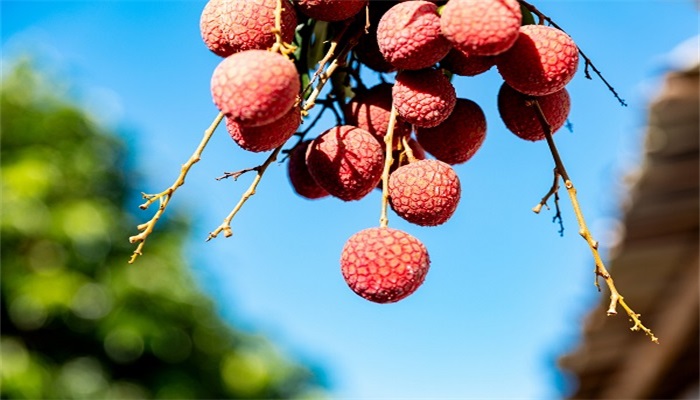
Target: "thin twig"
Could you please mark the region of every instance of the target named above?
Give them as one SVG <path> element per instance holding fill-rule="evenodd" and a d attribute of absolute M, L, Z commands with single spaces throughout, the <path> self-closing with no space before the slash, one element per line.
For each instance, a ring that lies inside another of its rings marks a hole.
<path fill-rule="evenodd" d="M 313 90 L 306 100 L 302 108 L 302 114 L 306 114 L 309 110 L 315 106 L 316 100 L 320 94 L 322 89 L 338 67 L 345 63 L 345 59 L 347 55 L 357 43 L 364 30 L 360 30 L 353 34 L 348 40 L 346 44 L 341 50 L 333 59 L 326 69 L 318 74 L 318 82 Z"/>
<path fill-rule="evenodd" d="M 564 228 L 562 216 L 561 211 L 559 204 L 559 196 L 558 192 L 559 188 L 559 180 L 560 176 L 556 168 L 553 169 L 554 177 L 553 182 L 549 190 L 536 206 L 532 208 L 532 211 L 539 214 L 543 206 L 549 210 L 550 208 L 547 202 L 550 197 L 554 196 L 555 212 L 552 222 L 559 222 L 559 226 L 560 228 L 558 232 L 562 237 L 564 233 Z"/>
<path fill-rule="evenodd" d="M 602 277 L 606 283 L 610 291 L 610 303 L 607 311 L 607 315 L 613 315 L 617 314 L 617 304 L 623 307 L 633 323 L 631 330 L 642 330 L 646 335 L 650 337 L 651 341 L 658 344 L 658 338 L 654 335 L 650 329 L 643 325 L 640 319 L 640 314 L 635 313 L 626 303 L 614 284 L 613 278 L 606 268 L 603 262 L 598 249 L 599 244 L 593 237 L 588 228 L 578 201 L 576 188 L 567 173 L 553 139 L 551 126 L 546 119 L 543 111 L 537 100 L 532 100 L 529 104 L 536 109 L 536 113 L 544 131 L 546 140 L 555 163 L 557 173 L 561 176 L 573 207 L 579 228 L 579 233 L 588 244 L 593 256 L 595 263 L 595 284 L 600 292 L 600 287 L 598 281 L 598 277 Z"/>
<path fill-rule="evenodd" d="M 579 53 L 584 60 L 584 74 L 587 79 L 592 79 L 589 70 L 590 67 L 601 80 L 622 106 L 627 106 L 626 101 L 620 97 L 616 90 L 613 87 L 604 77 L 600 71 L 595 66 L 589 57 L 583 52 L 579 46 L 577 46 Z M 533 5 L 523 0 L 518 0 L 520 4 L 521 4 L 538 17 L 540 26 L 545 21 L 549 23 L 553 27 L 565 32 L 565 31 L 549 17 L 543 13 Z"/>
<path fill-rule="evenodd" d="M 352 19 L 348 19 L 345 23 L 339 32 L 331 39 L 328 51 L 326 53 L 322 59 L 318 62 L 318 67 L 309 81 L 308 85 L 303 89 L 301 96 L 305 96 L 308 91 L 313 85 L 320 76 L 327 65 L 334 56 L 337 48 L 342 39 L 351 23 Z"/>
<path fill-rule="evenodd" d="M 257 173 L 253 181 L 247 190 L 243 194 L 240 200 L 229 214 L 224 220 L 221 225 L 211 232 L 206 240 L 208 241 L 218 236 L 219 233 L 224 232 L 224 236 L 228 237 L 232 236 L 231 223 L 232 220 L 242 207 L 245 202 L 256 193 L 257 187 L 261 180 L 263 175 L 270 164 L 275 161 L 283 146 L 278 146 L 265 161 L 264 163 L 254 168 L 249 169 L 249 171 L 256 171 Z"/>
<path fill-rule="evenodd" d="M 147 201 L 139 206 L 143 211 L 156 201 L 159 201 L 159 207 L 156 213 L 148 222 L 138 225 L 137 228 L 141 233 L 130 237 L 129 240 L 131 244 L 138 243 L 136 250 L 133 253 L 129 261 L 130 264 L 134 262 L 138 256 L 142 255 L 142 251 L 146 240 L 153 231 L 154 227 L 165 211 L 176 190 L 185 183 L 186 176 L 193 165 L 201 160 L 201 155 L 217 127 L 224 117 L 223 113 L 219 113 L 210 126 L 205 131 L 202 139 L 194 152 L 190 157 L 186 163 L 181 166 L 180 173 L 178 177 L 172 185 L 164 191 L 154 195 L 142 194 Z"/>

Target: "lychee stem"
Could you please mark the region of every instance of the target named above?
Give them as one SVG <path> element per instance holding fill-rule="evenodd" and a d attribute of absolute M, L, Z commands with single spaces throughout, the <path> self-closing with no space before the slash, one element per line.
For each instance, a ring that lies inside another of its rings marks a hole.
<path fill-rule="evenodd" d="M 543 111 L 537 100 L 533 99 L 529 103 L 530 106 L 534 107 L 543 129 L 547 143 L 554 160 L 556 167 L 556 176 L 562 178 L 573 208 L 579 227 L 579 233 L 588 244 L 593 256 L 595 263 L 595 278 L 594 283 L 600 292 L 600 287 L 598 281 L 598 277 L 602 277 L 606 283 L 610 291 L 610 301 L 607 313 L 608 316 L 618 314 L 616 309 L 618 304 L 623 307 L 633 323 L 632 331 L 641 330 L 655 343 L 659 343 L 658 338 L 653 334 L 651 330 L 643 325 L 640 319 L 640 314 L 635 313 L 626 303 L 624 299 L 615 286 L 613 278 L 606 268 L 598 249 L 600 244 L 593 237 L 587 225 L 577 198 L 577 191 L 565 168 L 552 136 L 552 131 L 551 127 L 547 121 Z"/>
<path fill-rule="evenodd" d="M 270 49 L 271 52 L 277 52 L 288 57 L 290 53 L 291 54 L 296 50 L 295 46 L 285 43 L 282 37 L 282 30 L 281 26 L 282 22 L 283 2 L 285 0 L 277 0 L 277 2 L 274 13 L 275 19 L 275 26 L 273 32 L 275 35 L 276 41 Z"/>
<path fill-rule="evenodd" d="M 217 127 L 223 119 L 224 115 L 220 112 L 212 123 L 205 131 L 202 139 L 197 147 L 186 163 L 181 166 L 180 173 L 178 177 L 172 185 L 164 191 L 157 194 L 151 195 L 143 193 L 143 196 L 147 201 L 138 207 L 144 210 L 156 201 L 159 201 L 160 205 L 156 213 L 148 222 L 138 225 L 137 229 L 142 232 L 129 238 L 130 243 L 139 243 L 136 249 L 133 253 L 129 261 L 130 264 L 134 262 L 138 256 L 142 255 L 142 250 L 145 244 L 146 239 L 152 232 L 157 222 L 163 214 L 172 197 L 177 189 L 184 184 L 186 176 L 193 165 L 201 160 L 201 155 Z"/>
<path fill-rule="evenodd" d="M 407 158 L 409 163 L 412 163 L 418 161 L 415 157 L 413 153 L 413 151 L 409 144 L 409 139 L 410 137 L 411 136 L 407 135 L 402 138 L 403 150 L 403 151 Z"/>
<path fill-rule="evenodd" d="M 384 138 L 385 146 L 385 159 L 384 168 L 382 174 L 382 200 L 380 218 L 380 227 L 384 228 L 388 226 L 388 207 L 389 199 L 388 182 L 390 169 L 393 162 L 393 136 L 396 122 L 397 114 L 396 108 L 392 104 L 391 111 L 386 134 Z"/>
<path fill-rule="evenodd" d="M 239 201 L 222 223 L 222 224 L 209 234 L 206 240 L 208 241 L 218 236 L 219 233 L 224 232 L 224 236 L 228 237 L 232 236 L 231 222 L 246 201 L 256 193 L 257 187 L 261 180 L 263 175 L 270 164 L 275 161 L 283 146 L 283 144 L 275 149 L 265 161 L 264 163 L 256 167 L 245 170 L 247 172 L 252 171 L 256 171 L 257 173 L 249 188 L 243 193 Z"/>

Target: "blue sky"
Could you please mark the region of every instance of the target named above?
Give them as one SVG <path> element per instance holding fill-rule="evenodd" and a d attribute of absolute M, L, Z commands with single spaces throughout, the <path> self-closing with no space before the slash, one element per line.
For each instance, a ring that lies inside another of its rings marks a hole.
<path fill-rule="evenodd" d="M 214 181 L 222 173 L 261 164 L 266 155 L 245 153 L 235 145 L 221 126 L 171 204 L 194 219 L 194 230 L 186 252 L 203 287 L 215 298 L 221 313 L 235 323 L 270 336 L 286 353 L 326 369 L 332 396 L 340 398 L 510 398 L 537 399 L 557 397 L 562 383 L 554 360 L 576 343 L 586 310 L 600 298 L 593 285 L 592 260 L 585 242 L 579 237 L 571 206 L 562 192 L 562 209 L 566 231 L 560 238 L 551 211 L 536 215 L 529 210 L 549 188 L 553 165 L 545 143 L 527 143 L 508 133 L 498 118 L 495 99 L 501 81 L 495 69 L 478 77 L 455 79 L 458 96 L 474 100 L 484 108 L 488 123 L 487 141 L 471 161 L 456 168 L 462 183 L 462 200 L 454 217 L 442 226 L 430 228 L 411 226 L 390 213 L 390 226 L 408 231 L 426 244 L 433 264 L 424 285 L 413 295 L 396 304 L 376 305 L 355 296 L 340 275 L 339 258 L 344 241 L 357 231 L 379 224 L 380 196 L 376 191 L 361 201 L 346 203 L 332 198 L 309 202 L 294 195 L 288 184 L 285 165 L 271 165 L 256 193 L 233 222 L 234 237 L 203 242 L 209 232 L 218 226 L 247 187 L 252 174 L 235 181 Z M 198 24 L 204 1 L 2 1 L 2 64 L 22 54 L 37 54 L 45 64 L 76 83 L 75 98 L 105 125 L 116 128 L 132 146 L 134 160 L 145 181 L 140 190 L 155 193 L 170 185 L 216 114 L 209 90 L 210 74 L 220 60 L 201 43 Z M 532 1 L 565 29 L 630 105 L 622 108 L 599 80 L 585 80 L 582 68 L 568 87 L 572 100 L 573 133 L 563 130 L 554 135 L 578 194 L 593 235 L 605 246 L 613 242 L 622 193 L 621 179 L 638 161 L 646 105 L 672 60 L 667 54 L 680 43 L 698 34 L 698 13 L 693 1 Z M 324 119 L 311 134 L 318 134 L 333 121 Z M 143 222 L 152 215 L 143 211 Z M 124 240 L 136 232 L 124 232 Z"/>

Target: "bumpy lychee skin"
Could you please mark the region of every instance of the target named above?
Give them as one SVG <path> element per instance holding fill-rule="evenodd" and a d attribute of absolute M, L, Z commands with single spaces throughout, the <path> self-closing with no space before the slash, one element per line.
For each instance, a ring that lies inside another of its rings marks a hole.
<path fill-rule="evenodd" d="M 216 54 L 225 57 L 237 52 L 254 49 L 266 49 L 273 45 L 276 39 L 273 30 L 275 26 L 275 8 L 278 0 L 210 0 L 205 6 L 200 18 L 200 31 L 203 39 L 208 48 Z M 293 6 L 288 0 L 284 0 L 281 17 L 282 38 L 286 43 L 293 40 L 297 22 L 296 13 Z"/>
<path fill-rule="evenodd" d="M 350 125 L 356 126 L 369 132 L 382 143 L 387 132 L 391 112 L 392 100 L 392 85 L 387 83 L 381 83 L 363 92 L 359 92 L 353 99 L 348 102 L 345 108 L 345 112 L 346 122 Z M 394 127 L 393 136 L 397 142 L 403 137 L 411 133 L 411 124 L 398 117 Z"/>
<path fill-rule="evenodd" d="M 419 127 L 433 127 L 438 125 L 448 118 L 454 108 L 456 100 L 456 93 L 455 89 L 446 76 L 438 70 L 430 69 L 416 71 L 403 71 L 397 74 L 392 92 L 394 104 L 398 114 L 405 120 Z"/>
<path fill-rule="evenodd" d="M 296 0 L 298 10 L 305 15 L 317 20 L 324 21 L 339 21 L 344 20 L 353 16 L 360 12 L 367 4 L 367 0 Z"/>
<path fill-rule="evenodd" d="M 280 118 L 290 110 L 295 103 L 300 87 L 298 75 L 294 64 L 288 59 L 280 54 L 262 50 L 248 50 L 228 56 L 217 66 L 212 76 L 211 87 L 213 100 L 216 105 L 228 118 L 242 126 L 251 127 L 268 124 Z"/>
<path fill-rule="evenodd" d="M 295 133 L 301 122 L 301 119 L 299 107 L 294 107 L 279 119 L 267 124 L 255 127 L 244 127 L 237 123 L 227 118 L 226 121 L 226 128 L 233 140 L 243 149 L 254 152 L 261 152 L 271 150 L 283 144 Z"/>
<path fill-rule="evenodd" d="M 496 63 L 496 56 L 468 55 L 457 49 L 453 48 L 446 57 L 441 60 L 440 67 L 460 76 L 475 76 L 485 72 L 492 68 Z"/>
<path fill-rule="evenodd" d="M 544 96 L 530 96 L 520 93 L 504 83 L 498 93 L 498 108 L 500 116 L 508 129 L 520 138 L 531 141 L 537 141 L 545 139 L 545 133 L 535 107 L 530 102 L 536 99 L 553 133 L 554 133 L 564 125 L 570 111 L 570 97 L 566 88 Z"/>
<path fill-rule="evenodd" d="M 305 198 L 310 199 L 320 199 L 328 196 L 329 194 L 326 190 L 319 186 L 309 172 L 306 163 L 306 153 L 311 140 L 306 140 L 296 145 L 289 153 L 288 166 L 288 176 L 291 184 L 296 193 Z"/>
<path fill-rule="evenodd" d="M 399 149 L 396 146 L 392 152 L 392 157 L 393 161 L 388 172 L 391 174 L 399 168 L 405 165 L 408 165 L 411 160 L 409 159 L 408 152 L 404 151 L 403 148 Z M 407 140 L 408 146 L 409 146 L 413 157 L 413 161 L 426 159 L 426 152 L 415 139 L 409 137 Z M 383 182 L 381 181 L 377 184 L 377 189 L 383 190 Z"/>
<path fill-rule="evenodd" d="M 312 142 L 307 151 L 306 158 L 306 163 L 310 173 L 317 183 L 332 195 L 345 201 L 358 200 L 362 198 L 374 188 L 381 178 L 383 168 L 384 158 L 382 147 L 373 135 L 366 131 L 353 126 L 345 125 L 332 128 L 323 133 Z"/>
<path fill-rule="evenodd" d="M 437 6 L 430 2 L 417 0 L 397 4 L 388 10 L 380 20 L 377 29 L 377 39 L 380 50 L 386 60 L 399 69 L 416 70 L 430 67 L 442 59 L 448 52 L 451 47 L 450 43 L 442 35 L 440 31 L 440 18 L 437 13 Z"/>
<path fill-rule="evenodd" d="M 418 239 L 403 231 L 386 227 L 375 227 L 360 231 L 349 238 L 342 251 L 340 263 L 342 275 L 350 288 L 358 295 L 370 301 L 377 303 L 392 303 L 403 299 L 415 292 L 423 283 L 430 267 L 430 259 L 426 248 Z"/>
<path fill-rule="evenodd" d="M 517 39 L 522 20 L 520 6 L 517 0 L 451 0 L 444 6 L 441 17 L 441 27 L 443 35 L 451 42 L 454 47 L 468 54 L 477 55 L 494 55 L 502 53 L 512 46 Z"/>
<path fill-rule="evenodd" d="M 561 90 L 573 77 L 578 67 L 579 56 L 577 47 L 572 39 L 567 34 L 560 30 L 549 26 L 539 25 L 525 25 L 520 28 L 520 33 L 516 42 L 509 50 L 498 56 L 497 65 L 498 70 L 506 83 L 516 90 L 529 95 L 542 96 Z"/>
<path fill-rule="evenodd" d="M 454 110 L 448 119 L 438 126 L 431 128 L 416 128 L 416 139 L 426 151 L 439 160 L 452 165 L 463 163 L 471 159 L 484 142 L 487 129 L 486 119 L 483 111 L 479 105 L 469 99 L 458 99 Z"/>
<path fill-rule="evenodd" d="M 444 223 L 454 214 L 461 196 L 461 188 L 459 178 L 451 166 L 438 160 L 420 160 L 399 168 L 391 174 L 388 185 L 391 207 L 399 216 L 409 222 L 423 226 L 436 226 Z"/>

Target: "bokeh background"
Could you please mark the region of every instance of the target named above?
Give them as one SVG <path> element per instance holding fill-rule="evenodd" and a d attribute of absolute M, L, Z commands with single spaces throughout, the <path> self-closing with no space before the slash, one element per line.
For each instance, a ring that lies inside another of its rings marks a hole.
<path fill-rule="evenodd" d="M 139 211 L 140 192 L 155 193 L 170 185 L 216 115 L 209 91 L 210 74 L 220 60 L 201 43 L 198 24 L 204 1 L 5 1 L 1 3 L 3 212 L 2 237 L 3 396 L 122 397 L 140 396 L 183 397 L 491 398 L 557 398 L 571 390 L 572 380 L 557 368 L 557 359 L 579 341 L 586 311 L 601 299 L 594 287 L 590 251 L 580 238 L 569 202 L 561 199 L 565 232 L 561 238 L 551 210 L 538 216 L 530 211 L 551 185 L 553 163 L 545 143 L 525 143 L 506 131 L 496 112 L 496 95 L 501 82 L 495 69 L 477 77 L 454 79 L 458 96 L 472 99 L 484 108 L 489 126 L 486 142 L 472 160 L 457 167 L 464 193 L 455 217 L 441 227 L 419 229 L 390 214 L 390 226 L 405 230 L 422 240 L 430 252 L 432 267 L 425 283 L 415 294 L 397 304 L 377 305 L 359 298 L 346 287 L 337 265 L 344 241 L 356 231 L 379 224 L 380 193 L 347 204 L 333 198 L 310 202 L 295 195 L 288 184 L 285 164 L 272 164 L 257 191 L 233 222 L 234 236 L 205 242 L 208 233 L 220 224 L 253 178 L 215 181 L 222 173 L 259 165 L 266 155 L 242 152 L 220 127 L 144 249 L 146 253 L 133 265 L 126 264 L 131 249 L 127 239 L 155 210 Z M 595 1 L 536 1 L 533 3 L 569 33 L 629 105 L 623 108 L 598 78 L 584 79 L 583 66 L 568 88 L 572 98 L 571 131 L 563 130 L 554 135 L 594 236 L 599 239 L 604 253 L 619 240 L 622 177 L 639 163 L 647 105 L 659 87 L 663 74 L 698 56 L 698 15 L 695 1 Z M 312 135 L 332 125 L 332 118 L 323 118 Z M 379 78 L 368 71 L 364 78 L 369 85 Z M 23 344 L 33 338 L 39 349 Z M 64 341 L 57 332 L 72 331 Z"/>

